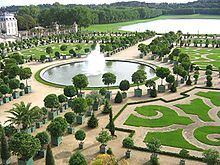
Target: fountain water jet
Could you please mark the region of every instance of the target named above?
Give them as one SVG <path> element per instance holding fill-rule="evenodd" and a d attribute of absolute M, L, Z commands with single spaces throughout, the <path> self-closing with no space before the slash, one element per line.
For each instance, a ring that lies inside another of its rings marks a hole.
<path fill-rule="evenodd" d="M 86 63 L 83 65 L 86 65 L 85 70 L 85 74 L 88 75 L 93 76 L 97 75 L 102 74 L 105 72 L 105 61 L 104 54 L 100 52 L 100 46 L 101 45 L 97 44 L 94 50 L 88 55 L 86 59 Z"/>

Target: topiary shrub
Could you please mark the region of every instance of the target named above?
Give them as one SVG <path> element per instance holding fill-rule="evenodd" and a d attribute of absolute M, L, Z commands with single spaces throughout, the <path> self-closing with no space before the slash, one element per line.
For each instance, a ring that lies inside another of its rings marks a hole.
<path fill-rule="evenodd" d="M 69 165 L 87 165 L 88 164 L 84 156 L 78 151 L 72 155 L 69 161 Z"/>
<path fill-rule="evenodd" d="M 150 164 L 153 165 L 160 165 L 158 156 L 156 155 L 158 154 L 153 153 L 150 158 Z"/>
<path fill-rule="evenodd" d="M 90 128 L 94 128 L 98 127 L 98 120 L 93 113 L 91 117 L 88 121 L 87 126 Z"/>
<path fill-rule="evenodd" d="M 114 103 L 121 103 L 123 100 L 122 95 L 119 91 L 117 93 L 114 101 L 116 102 Z"/>
<path fill-rule="evenodd" d="M 122 143 L 123 145 L 123 147 L 130 148 L 132 148 L 134 146 L 134 142 L 132 138 L 130 137 L 128 137 L 124 139 Z"/>
<path fill-rule="evenodd" d="M 102 113 L 107 114 L 109 114 L 112 109 L 112 107 L 109 101 L 107 100 L 106 100 Z"/>
<path fill-rule="evenodd" d="M 109 155 L 113 155 L 112 149 L 110 148 L 108 148 L 107 153 Z"/>
<path fill-rule="evenodd" d="M 103 96 L 105 96 L 107 92 L 106 88 L 101 88 L 99 91 L 99 93 Z"/>
<path fill-rule="evenodd" d="M 77 115 L 73 112 L 67 112 L 64 116 L 68 124 L 71 125 L 75 122 L 76 116 Z"/>
<path fill-rule="evenodd" d="M 171 92 L 175 93 L 177 90 L 176 83 L 173 83 L 170 89 L 171 91 Z"/>
<path fill-rule="evenodd" d="M 44 148 L 45 148 L 45 145 L 49 144 L 50 140 L 50 138 L 47 132 L 45 131 L 41 132 L 40 132 L 35 136 L 38 140 L 39 138 L 40 144 L 41 142 L 41 147 Z"/>
<path fill-rule="evenodd" d="M 182 149 L 179 153 L 180 156 L 184 158 L 188 158 L 190 155 L 189 156 L 189 151 L 185 149 Z"/>

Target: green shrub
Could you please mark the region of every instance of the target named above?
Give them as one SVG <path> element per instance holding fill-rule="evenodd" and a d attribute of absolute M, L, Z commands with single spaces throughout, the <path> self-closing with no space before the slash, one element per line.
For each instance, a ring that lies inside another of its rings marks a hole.
<path fill-rule="evenodd" d="M 102 113 L 107 114 L 109 114 L 112 109 L 112 107 L 109 101 L 107 100 L 106 100 Z"/>
<path fill-rule="evenodd" d="M 191 85 L 192 84 L 191 77 L 192 76 L 188 76 L 188 78 L 186 82 L 186 85 Z"/>
<path fill-rule="evenodd" d="M 89 128 L 94 128 L 98 127 L 98 120 L 95 116 L 94 114 L 93 114 L 90 119 L 89 119 L 87 124 Z"/>
<path fill-rule="evenodd" d="M 111 148 L 108 148 L 107 153 L 107 154 L 112 155 L 113 153 Z"/>
<path fill-rule="evenodd" d="M 49 144 L 50 140 L 50 138 L 47 132 L 45 131 L 41 132 L 40 132 L 35 136 L 38 140 L 39 139 L 40 142 L 42 147 L 47 144 Z"/>
<path fill-rule="evenodd" d="M 154 85 L 153 89 L 151 89 L 150 93 L 150 97 L 154 97 L 153 98 L 157 97 L 157 91 Z"/>
<path fill-rule="evenodd" d="M 124 139 L 122 143 L 123 145 L 123 147 L 130 148 L 132 148 L 134 146 L 134 142 L 132 138 L 130 137 L 128 137 Z"/>
<path fill-rule="evenodd" d="M 189 151 L 185 149 L 182 149 L 179 153 L 180 156 L 184 158 L 188 158 L 190 155 L 189 156 Z"/>
<path fill-rule="evenodd" d="M 84 156 L 78 151 L 72 155 L 69 161 L 69 165 L 87 165 L 88 164 Z"/>
<path fill-rule="evenodd" d="M 115 98 L 115 103 L 121 103 L 123 101 L 122 94 L 118 91 Z"/>

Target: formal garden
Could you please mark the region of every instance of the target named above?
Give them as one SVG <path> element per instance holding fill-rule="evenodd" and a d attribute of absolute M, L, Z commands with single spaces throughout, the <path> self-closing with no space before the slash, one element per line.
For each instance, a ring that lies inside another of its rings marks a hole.
<path fill-rule="evenodd" d="M 2 56 L 1 61 L 0 87 L 2 107 L 7 107 L 4 112 L 6 121 L 1 128 L 1 156 L 3 164 L 9 164 L 16 161 L 20 165 L 26 164 L 30 165 L 36 162 L 40 164 L 54 165 L 56 161 L 63 162 L 71 165 L 86 164 L 90 162 L 94 164 L 108 160 L 113 164 L 118 161 L 116 153 L 123 152 L 123 161 L 131 161 L 134 157 L 133 152 L 137 151 L 151 154 L 149 161 L 158 165 L 161 155 L 175 156 L 182 165 L 188 160 L 218 164 L 219 152 L 219 124 L 220 120 L 219 105 L 220 94 L 219 89 L 219 70 L 215 69 L 218 65 L 208 62 L 203 66 L 196 62 L 198 54 L 191 54 L 189 50 L 195 48 L 180 48 L 176 46 L 183 35 L 180 31 L 176 33 L 170 32 L 156 37 L 154 32 L 147 31 L 142 33 L 111 33 L 61 34 L 50 37 L 46 36 L 38 39 L 25 40 L 21 42 L 10 43 L 1 45 Z M 86 53 L 90 55 L 98 44 L 100 48 L 100 54 L 111 60 L 128 60 L 132 63 L 140 64 L 128 79 L 121 80 L 118 86 L 113 86 L 119 78 L 116 73 L 102 72 L 100 78 L 103 85 L 98 88 L 90 87 L 89 75 L 80 73 L 71 77 L 71 84 L 57 87 L 50 82 L 41 84 L 42 78 L 39 73 L 51 65 L 58 66 L 62 63 L 76 63 L 80 60 L 88 60 L 86 56 L 80 56 Z M 200 53 L 206 51 L 218 54 L 218 48 L 202 48 Z M 149 79 L 151 70 L 145 70 L 149 64 L 155 67 L 150 67 L 153 71 L 154 77 Z M 28 80 L 33 82 L 33 87 L 29 84 Z M 37 100 L 30 100 L 34 95 Z M 59 160 L 60 153 L 63 157 Z M 204 56 L 200 55 L 198 60 Z M 136 53 L 134 58 L 133 53 Z"/>

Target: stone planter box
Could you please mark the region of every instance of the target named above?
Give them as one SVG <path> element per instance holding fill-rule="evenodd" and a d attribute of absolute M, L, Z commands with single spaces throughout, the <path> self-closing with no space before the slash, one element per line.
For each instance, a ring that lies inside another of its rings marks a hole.
<path fill-rule="evenodd" d="M 85 98 L 86 96 L 84 92 L 80 92 L 82 93 L 77 94 L 77 97 Z"/>
<path fill-rule="evenodd" d="M 43 124 L 43 122 L 39 121 L 41 122 L 36 122 L 36 128 L 41 128 Z"/>
<path fill-rule="evenodd" d="M 69 126 L 67 129 L 67 133 L 70 134 L 74 134 L 75 130 L 74 128 Z"/>
<path fill-rule="evenodd" d="M 51 141 L 52 145 L 59 146 L 62 142 L 62 137 L 60 136 L 58 137 L 51 137 Z"/>
<path fill-rule="evenodd" d="M 25 89 L 25 94 L 28 94 L 32 92 L 32 90 L 31 86 L 29 86 L 25 87 L 24 91 Z"/>
<path fill-rule="evenodd" d="M 87 116 L 92 116 L 93 112 L 93 110 L 88 110 L 87 112 Z"/>
<path fill-rule="evenodd" d="M 34 161 L 33 158 L 31 158 L 27 160 L 19 159 L 18 160 L 18 165 L 34 165 Z"/>
<path fill-rule="evenodd" d="M 19 92 L 16 91 L 12 93 L 13 98 L 16 99 L 20 97 L 20 96 Z"/>
<path fill-rule="evenodd" d="M 107 91 L 106 95 L 105 96 L 106 99 L 111 100 L 112 98 L 112 92 L 111 91 Z"/>
<path fill-rule="evenodd" d="M 66 55 L 64 55 L 62 56 L 63 60 L 66 60 Z"/>
<path fill-rule="evenodd" d="M 9 97 L 3 97 L 3 103 L 8 103 L 10 101 Z"/>
<path fill-rule="evenodd" d="M 76 120 L 77 124 L 83 124 L 85 121 L 85 115 L 78 115 L 77 117 L 76 115 Z"/>
<path fill-rule="evenodd" d="M 164 93 L 165 91 L 165 86 L 163 85 L 158 85 L 158 92 L 160 93 Z"/>
<path fill-rule="evenodd" d="M 0 100 L 0 105 L 3 105 L 4 104 L 3 100 Z"/>
<path fill-rule="evenodd" d="M 180 83 L 183 84 L 184 84 L 185 81 L 184 78 L 181 78 Z"/>
<path fill-rule="evenodd" d="M 131 156 L 131 150 L 127 150 L 125 154 L 125 156 L 126 158 L 130 158 Z"/>
<path fill-rule="evenodd" d="M 9 101 L 13 101 L 14 100 L 13 96 L 9 96 L 8 99 L 9 97 Z"/>
<path fill-rule="evenodd" d="M 32 126 L 31 129 L 32 134 L 34 131 L 35 133 L 36 127 L 36 126 Z"/>
<path fill-rule="evenodd" d="M 79 149 L 83 149 L 84 148 L 84 144 L 85 143 L 81 142 L 79 144 Z"/>
<path fill-rule="evenodd" d="M 59 110 L 60 110 L 60 114 L 61 113 L 65 112 L 65 107 L 63 106 L 61 106 Z"/>
<path fill-rule="evenodd" d="M 185 165 L 185 160 L 181 159 L 179 165 Z"/>
<path fill-rule="evenodd" d="M 106 154 L 107 150 L 108 150 L 107 145 L 102 144 L 100 147 L 100 153 L 102 154 Z"/>
<path fill-rule="evenodd" d="M 42 149 L 37 152 L 37 157 L 40 158 L 45 158 L 46 156 L 46 149 Z"/>
<path fill-rule="evenodd" d="M 28 129 L 22 130 L 23 132 L 31 134 L 32 132 L 31 128 L 26 128 Z"/>
<path fill-rule="evenodd" d="M 95 112 L 96 111 L 99 109 L 99 101 L 98 103 L 97 101 L 93 103 L 92 108 Z"/>
<path fill-rule="evenodd" d="M 10 165 L 11 163 L 11 157 L 6 160 L 2 159 L 2 165 Z"/>
<path fill-rule="evenodd" d="M 142 95 L 142 89 L 141 89 L 137 88 L 139 89 L 134 89 L 134 96 L 137 97 L 141 97 Z"/>
<path fill-rule="evenodd" d="M 147 89 L 147 95 L 150 96 L 151 90 L 153 89 Z"/>
<path fill-rule="evenodd" d="M 64 108 L 67 109 L 68 109 L 69 105 L 68 107 L 68 103 L 66 103 L 65 105 L 64 103 Z"/>
<path fill-rule="evenodd" d="M 123 99 L 127 98 L 127 93 L 126 92 L 122 92 L 122 97 Z"/>
<path fill-rule="evenodd" d="M 48 118 L 44 118 L 42 123 L 45 124 L 48 122 Z"/>
<path fill-rule="evenodd" d="M 58 115 L 57 111 L 52 111 L 48 113 L 48 116 L 50 120 L 51 120 L 55 119 Z"/>
<path fill-rule="evenodd" d="M 20 96 L 24 96 L 25 94 L 25 92 L 24 91 L 20 91 Z"/>

